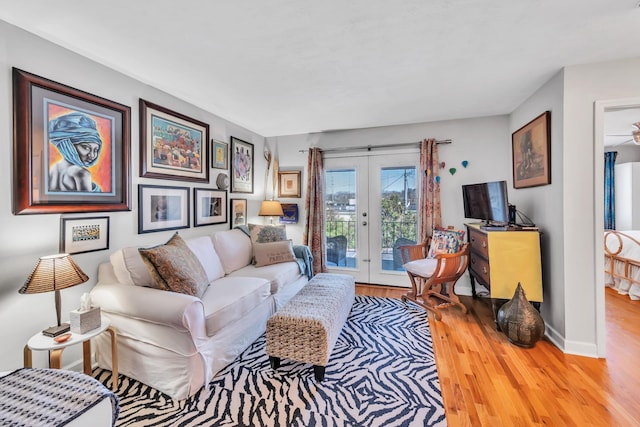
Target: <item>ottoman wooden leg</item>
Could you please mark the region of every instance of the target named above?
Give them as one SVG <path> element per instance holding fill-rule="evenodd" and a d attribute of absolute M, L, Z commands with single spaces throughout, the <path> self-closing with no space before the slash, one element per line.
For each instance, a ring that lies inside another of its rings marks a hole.
<path fill-rule="evenodd" d="M 269 356 L 269 360 L 271 368 L 274 370 L 276 370 L 280 365 L 280 359 L 279 357 Z"/>
<path fill-rule="evenodd" d="M 322 382 L 323 379 L 325 374 L 325 366 L 315 365 L 314 366 L 314 375 L 317 382 Z"/>

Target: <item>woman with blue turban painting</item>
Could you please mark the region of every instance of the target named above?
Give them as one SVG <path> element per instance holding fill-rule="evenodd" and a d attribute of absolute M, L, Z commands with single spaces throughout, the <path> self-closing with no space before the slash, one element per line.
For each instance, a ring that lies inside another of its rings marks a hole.
<path fill-rule="evenodd" d="M 86 169 L 96 163 L 102 146 L 102 141 L 97 129 L 96 122 L 85 113 L 75 112 L 55 118 L 49 121 L 49 140 L 58 150 L 63 158 L 49 169 L 49 191 L 101 192 L 100 187 L 92 179 L 91 173 Z"/>

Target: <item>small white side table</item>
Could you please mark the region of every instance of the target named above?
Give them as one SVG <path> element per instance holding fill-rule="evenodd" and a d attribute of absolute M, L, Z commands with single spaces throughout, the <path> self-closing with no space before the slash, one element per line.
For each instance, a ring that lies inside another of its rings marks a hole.
<path fill-rule="evenodd" d="M 42 351 L 44 350 L 49 351 L 49 368 L 60 369 L 62 353 L 66 347 L 82 343 L 83 345 L 83 363 L 84 373 L 88 375 L 92 374 L 91 357 L 91 339 L 96 336 L 105 331 L 109 333 L 111 337 L 112 359 L 112 389 L 116 391 L 118 384 L 117 334 L 115 328 L 111 327 L 109 319 L 102 317 L 100 326 L 84 334 L 72 333 L 69 339 L 61 343 L 55 342 L 53 337 L 48 337 L 39 332 L 30 338 L 27 344 L 24 348 L 24 368 L 32 368 L 32 350 Z"/>

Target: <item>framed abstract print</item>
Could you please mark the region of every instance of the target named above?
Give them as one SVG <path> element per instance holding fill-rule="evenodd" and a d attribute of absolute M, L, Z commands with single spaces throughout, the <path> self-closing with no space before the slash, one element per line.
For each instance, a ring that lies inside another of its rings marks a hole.
<path fill-rule="evenodd" d="M 550 125 L 551 111 L 546 111 L 522 127 L 512 134 L 512 154 L 513 184 L 515 189 L 546 185 L 551 183 L 551 163 L 550 154 L 551 148 Z"/>
<path fill-rule="evenodd" d="M 186 187 L 160 186 L 138 184 L 139 207 L 138 234 L 153 232 L 186 228 L 190 228 L 190 217 L 189 212 L 190 204 L 189 193 L 190 189 Z"/>
<path fill-rule="evenodd" d="M 12 74 L 13 80 L 14 145 L 13 156 L 13 213 L 17 215 L 24 214 L 68 213 L 130 210 L 130 107 L 79 90 L 13 67 Z"/>
<path fill-rule="evenodd" d="M 61 218 L 61 234 L 60 249 L 62 253 L 75 254 L 109 249 L 109 216 L 101 216 L 102 217 Z"/>
<path fill-rule="evenodd" d="M 253 193 L 254 189 L 253 183 L 254 173 L 254 146 L 250 143 L 231 136 L 231 193 Z"/>
<path fill-rule="evenodd" d="M 141 99 L 140 100 L 140 176 L 144 177 L 208 183 L 209 179 L 208 154 L 209 125 L 179 113 Z"/>
<path fill-rule="evenodd" d="M 211 167 L 219 169 L 228 169 L 228 144 L 224 142 L 216 140 L 211 140 L 211 150 L 212 156 Z"/>
<path fill-rule="evenodd" d="M 227 192 L 223 190 L 214 190 L 203 188 L 194 188 L 194 227 L 202 226 L 225 223 L 227 222 Z"/>

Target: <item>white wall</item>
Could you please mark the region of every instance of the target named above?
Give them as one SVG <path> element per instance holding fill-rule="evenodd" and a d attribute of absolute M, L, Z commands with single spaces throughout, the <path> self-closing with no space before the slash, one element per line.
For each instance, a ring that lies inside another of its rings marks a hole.
<path fill-rule="evenodd" d="M 0 372 L 22 367 L 22 349 L 31 335 L 55 323 L 54 293 L 23 295 L 17 293 L 40 256 L 57 253 L 60 229 L 60 214 L 13 216 L 11 208 L 13 175 L 12 166 L 12 66 L 131 107 L 131 138 L 132 212 L 103 213 L 110 217 L 110 250 L 73 255 L 75 260 L 91 279 L 85 284 L 62 291 L 62 318 L 68 320 L 68 313 L 79 305 L 80 294 L 89 291 L 96 281 L 98 264 L 106 261 L 113 250 L 123 246 L 142 246 L 164 242 L 172 235 L 171 231 L 137 235 L 137 187 L 139 183 L 193 187 L 206 187 L 202 184 L 194 184 L 181 181 L 139 178 L 138 100 L 142 98 L 209 124 L 211 137 L 228 142 L 231 135 L 254 144 L 256 157 L 255 191 L 253 195 L 237 194 L 230 196 L 249 199 L 249 219 L 262 222 L 257 213 L 264 190 L 263 185 L 265 162 L 262 156 L 263 137 L 190 105 L 176 98 L 0 21 L 0 93 L 4 94 L 0 103 L 0 191 L 0 228 L 1 232 L 0 247 L 0 337 Z M 211 233 L 216 230 L 227 229 L 227 224 L 179 230 L 181 235 L 188 236 Z M 80 349 L 76 346 L 65 351 L 63 365 L 77 361 L 81 356 Z M 34 366 L 46 366 L 45 352 L 34 352 Z M 215 180 L 220 170 L 210 169 L 210 188 L 215 188 Z"/>

